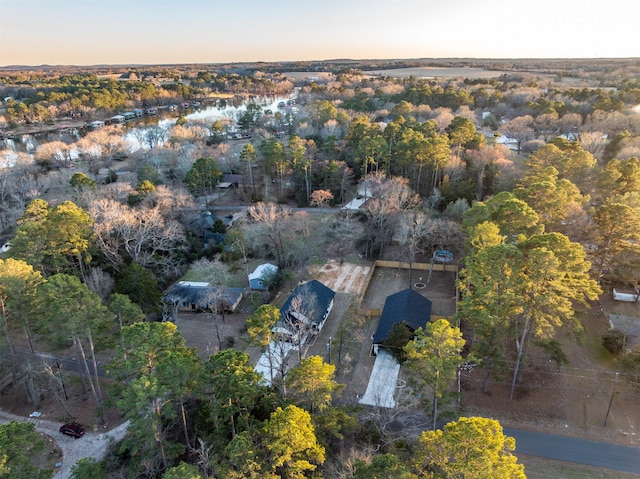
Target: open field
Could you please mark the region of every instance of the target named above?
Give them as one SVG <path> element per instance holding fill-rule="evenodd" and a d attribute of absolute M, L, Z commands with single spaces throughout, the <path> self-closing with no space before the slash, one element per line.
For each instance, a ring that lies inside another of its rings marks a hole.
<path fill-rule="evenodd" d="M 455 78 L 462 77 L 471 79 L 484 78 L 496 78 L 506 73 L 504 71 L 492 70 L 487 70 L 479 68 L 461 67 L 413 67 L 409 68 L 390 69 L 367 71 L 366 74 L 372 76 L 389 76 L 399 78 L 415 77 L 416 78 Z"/>

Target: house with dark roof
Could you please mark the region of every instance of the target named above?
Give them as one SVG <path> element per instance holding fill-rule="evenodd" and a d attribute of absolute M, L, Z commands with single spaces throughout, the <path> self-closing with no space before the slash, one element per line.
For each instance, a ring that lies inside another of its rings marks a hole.
<path fill-rule="evenodd" d="M 171 286 L 165 293 L 163 299 L 166 304 L 173 306 L 175 312 L 180 311 L 209 311 L 213 310 L 234 312 L 238 306 L 243 296 L 243 289 L 226 287 L 218 289 L 206 282 L 179 281 Z"/>
<path fill-rule="evenodd" d="M 244 182 L 244 178 L 242 174 L 223 174 L 218 185 L 219 188 L 227 188 L 232 187 L 237 188 L 242 187 Z"/>
<path fill-rule="evenodd" d="M 394 325 L 400 323 L 404 323 L 412 333 L 419 328 L 424 327 L 429 323 L 431 315 L 432 302 L 414 290 L 409 288 L 394 294 L 387 297 L 380 318 L 378 326 L 372 337 L 372 352 L 376 355 L 380 345 L 387 339 Z"/>
<path fill-rule="evenodd" d="M 206 210 L 195 219 L 189 223 L 188 227 L 194 234 L 202 239 L 205 248 L 214 246 L 223 242 L 226 236 L 226 231 L 232 224 L 235 219 L 233 215 L 217 216 Z"/>
<path fill-rule="evenodd" d="M 274 327 L 272 331 L 283 340 L 298 343 L 302 342 L 305 336 L 317 334 L 322 329 L 334 303 L 335 292 L 316 279 L 296 287 L 280 310 L 281 317 Z"/>

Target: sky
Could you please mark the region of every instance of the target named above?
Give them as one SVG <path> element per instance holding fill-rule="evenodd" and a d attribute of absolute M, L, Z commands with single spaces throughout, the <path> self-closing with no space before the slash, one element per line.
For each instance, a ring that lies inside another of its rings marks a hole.
<path fill-rule="evenodd" d="M 0 0 L 0 65 L 43 65 L 153 64 L 299 61 L 341 59 L 479 58 L 587 58 L 640 57 L 640 0 L 203 0 Z"/>

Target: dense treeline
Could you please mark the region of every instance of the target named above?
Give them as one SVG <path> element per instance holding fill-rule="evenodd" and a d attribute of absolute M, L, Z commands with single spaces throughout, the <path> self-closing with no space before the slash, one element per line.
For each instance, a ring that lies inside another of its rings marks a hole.
<path fill-rule="evenodd" d="M 136 107 L 143 107 L 205 97 L 217 93 L 265 95 L 290 92 L 293 83 L 282 75 L 281 71 L 321 71 L 334 73 L 337 79 L 363 74 L 373 69 L 420 67 L 426 65 L 437 67 L 458 67 L 460 63 L 443 61 L 398 61 L 391 62 L 354 62 L 253 65 L 179 66 L 172 68 L 144 68 L 124 69 L 116 74 L 113 70 L 87 69 L 86 73 L 65 73 L 64 68 L 15 73 L 9 70 L 2 75 L 0 97 L 15 100 L 6 105 L 7 118 L 12 125 L 45 123 L 66 117 L 91 116 L 91 110 L 105 109 L 110 112 Z M 520 70 L 520 74 L 505 73 L 499 80 L 464 80 L 467 86 L 485 85 L 498 90 L 498 96 L 486 98 L 487 92 L 483 87 L 472 90 L 461 89 L 454 81 L 445 86 L 437 85 L 435 81 L 415 83 L 400 95 L 390 96 L 379 91 L 373 96 L 362 90 L 352 98 L 346 99 L 345 107 L 353 110 L 373 112 L 387 101 L 397 102 L 404 100 L 416 106 L 427 105 L 433 108 L 443 107 L 456 109 L 464 105 L 484 108 L 493 106 L 503 93 L 513 87 L 513 83 L 522 83 L 529 72 L 566 77 L 594 78 L 599 81 L 591 88 L 547 91 L 545 97 L 567 96 L 571 100 L 590 104 L 589 110 L 576 111 L 562 99 L 544 100 L 539 105 L 532 101 L 527 107 L 535 114 L 576 112 L 585 117 L 594 111 L 620 111 L 623 107 L 638 104 L 640 90 L 633 73 L 637 67 L 633 61 L 609 61 L 606 67 L 599 63 L 575 60 L 564 63 L 562 69 L 554 62 L 467 62 L 461 66 L 481 67 L 509 72 Z M 536 87 L 531 81 L 528 86 Z"/>

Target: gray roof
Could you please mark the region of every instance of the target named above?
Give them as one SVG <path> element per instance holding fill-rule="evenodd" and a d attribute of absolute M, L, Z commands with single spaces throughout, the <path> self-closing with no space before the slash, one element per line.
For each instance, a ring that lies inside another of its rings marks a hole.
<path fill-rule="evenodd" d="M 244 178 L 242 174 L 224 174 L 219 182 L 223 183 L 238 184 L 243 184 L 244 180 Z"/>
<path fill-rule="evenodd" d="M 278 272 L 278 267 L 272 264 L 268 263 L 264 263 L 257 266 L 253 272 L 248 275 L 249 280 L 258 279 L 269 279 Z"/>
<path fill-rule="evenodd" d="M 173 303 L 181 303 L 194 304 L 204 309 L 208 307 L 210 303 L 206 300 L 212 297 L 211 293 L 216 293 L 217 289 L 211 285 L 189 282 L 178 282 L 170 287 L 165 293 L 164 297 L 165 301 Z M 228 305 L 234 305 L 243 294 L 242 288 L 224 288 L 224 302 Z"/>

